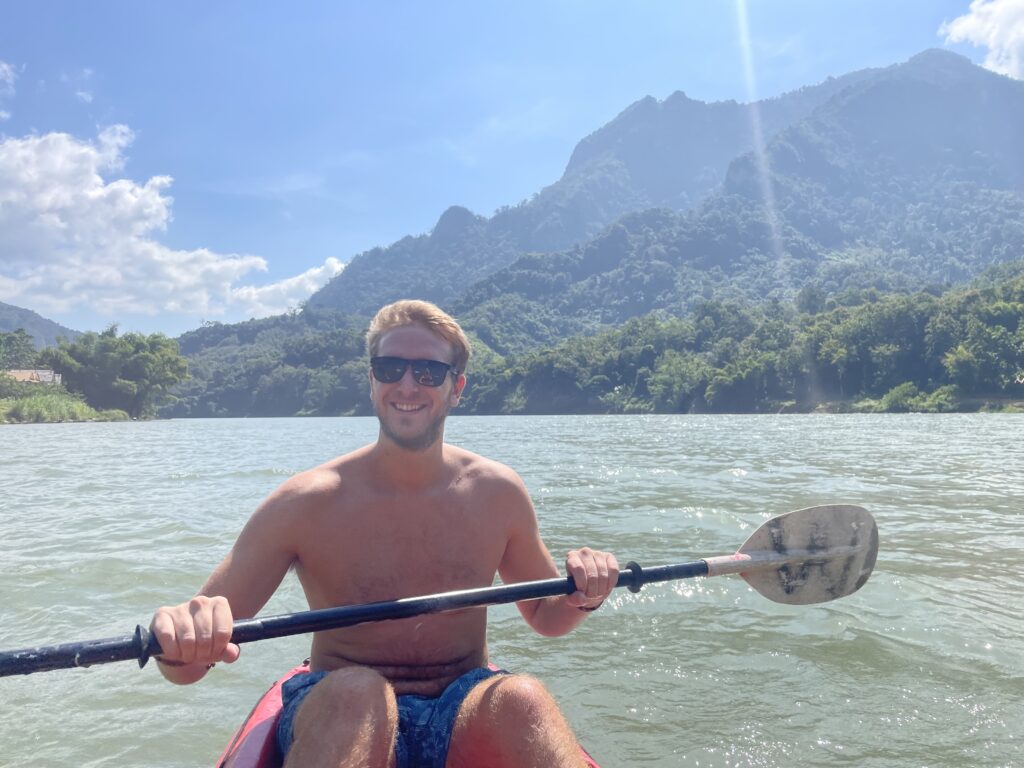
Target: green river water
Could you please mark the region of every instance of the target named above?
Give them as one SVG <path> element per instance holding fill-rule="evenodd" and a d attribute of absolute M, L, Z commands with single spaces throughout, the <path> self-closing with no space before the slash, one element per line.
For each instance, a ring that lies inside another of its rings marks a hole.
<path fill-rule="evenodd" d="M 545 539 L 559 561 L 568 548 L 589 543 L 649 566 L 732 552 L 766 517 L 817 504 L 843 502 L 865 505 L 877 518 L 881 544 L 875 575 L 857 595 L 816 607 L 769 603 L 735 576 L 648 586 L 638 596 L 619 589 L 607 605 L 567 638 L 547 639 L 533 634 L 510 605 L 491 609 L 490 644 L 497 663 L 541 677 L 561 703 L 582 742 L 604 767 L 747 766 L 1023 766 L 1024 747 L 1024 415 L 542 417 L 451 417 L 447 440 L 511 465 L 522 475 L 534 499 Z M 374 439 L 374 419 L 195 420 L 0 427 L 0 650 L 126 634 L 160 606 L 191 595 L 225 552 L 256 503 L 288 476 Z M 178 688 L 129 663 L 0 679 L 0 766 L 137 766 L 158 767 L 212 766 L 232 732 L 270 682 L 305 656 L 309 638 L 290 638 L 247 645 L 239 664 L 219 667 L 197 686 Z M 306 607 L 291 576 L 264 612 L 282 613 Z"/>

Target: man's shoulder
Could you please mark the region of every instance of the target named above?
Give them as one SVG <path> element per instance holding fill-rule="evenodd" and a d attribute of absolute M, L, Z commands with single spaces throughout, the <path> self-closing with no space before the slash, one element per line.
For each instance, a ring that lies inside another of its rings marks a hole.
<path fill-rule="evenodd" d="M 514 470 L 499 461 L 480 455 L 460 447 L 445 443 L 444 448 L 445 459 L 448 464 L 464 473 L 469 472 L 482 475 L 498 477 L 518 477 Z"/>
<path fill-rule="evenodd" d="M 349 482 L 360 475 L 360 464 L 365 462 L 365 448 L 340 456 L 319 465 L 295 474 L 278 487 L 276 494 L 287 498 L 292 502 L 304 500 L 314 501 L 321 498 L 334 496 Z"/>
<path fill-rule="evenodd" d="M 470 481 L 478 488 L 485 488 L 493 492 L 505 492 L 520 493 L 525 492 L 525 485 L 517 472 L 510 467 L 498 461 L 445 443 L 446 460 L 460 478 Z"/>

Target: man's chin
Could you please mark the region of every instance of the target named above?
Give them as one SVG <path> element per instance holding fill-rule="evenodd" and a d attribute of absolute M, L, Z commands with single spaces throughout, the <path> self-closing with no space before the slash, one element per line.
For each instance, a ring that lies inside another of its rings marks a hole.
<path fill-rule="evenodd" d="M 443 435 L 444 424 L 447 413 L 443 413 L 420 432 L 415 434 L 401 433 L 393 429 L 384 418 L 377 413 L 382 434 L 390 441 L 402 449 L 412 452 L 418 452 L 425 451 L 441 439 Z"/>

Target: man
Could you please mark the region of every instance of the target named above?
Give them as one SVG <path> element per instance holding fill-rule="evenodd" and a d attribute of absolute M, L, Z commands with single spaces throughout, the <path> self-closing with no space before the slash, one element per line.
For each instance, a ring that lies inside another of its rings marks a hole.
<path fill-rule="evenodd" d="M 403 300 L 381 309 L 367 333 L 371 398 L 380 424 L 378 441 L 289 479 L 258 507 L 229 554 L 192 601 L 157 611 L 151 624 L 164 652 L 158 663 L 165 678 L 181 685 L 198 681 L 215 662 L 235 662 L 240 649 L 229 641 L 233 619 L 254 617 L 294 566 L 311 610 L 491 585 L 496 573 L 507 583 L 559 576 L 554 561 L 539 536 L 535 512 L 523 481 L 508 467 L 443 442 L 444 421 L 466 385 L 469 342 L 457 323 L 433 304 Z M 572 731 L 545 688 L 533 678 L 488 670 L 485 608 L 470 609 L 315 633 L 311 646 L 311 672 L 287 682 L 277 741 L 288 766 L 358 766 L 380 768 L 467 766 L 549 767 L 581 765 Z M 517 604 L 526 621 L 540 634 L 554 636 L 568 633 L 601 604 L 617 583 L 618 565 L 613 555 L 584 548 L 569 552 L 565 566 L 579 589 L 575 594 Z"/>

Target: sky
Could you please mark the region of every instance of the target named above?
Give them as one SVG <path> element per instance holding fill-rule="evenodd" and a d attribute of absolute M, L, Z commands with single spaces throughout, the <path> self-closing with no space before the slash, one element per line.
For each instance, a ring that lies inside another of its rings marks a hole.
<path fill-rule="evenodd" d="M 98 331 L 116 322 L 121 330 L 176 335 L 210 321 L 233 322 L 293 310 L 361 252 L 429 231 L 446 208 L 459 204 L 483 215 L 519 202 L 560 178 L 576 143 L 647 94 L 663 100 L 677 90 L 704 101 L 769 97 L 857 69 L 897 64 L 928 48 L 947 48 L 1000 73 L 1024 79 L 1024 0 L 686 0 L 631 2 L 596 0 L 518 0 L 511 2 L 205 2 L 158 3 L 0 0 L 0 301 L 35 311 L 77 331 Z"/>

